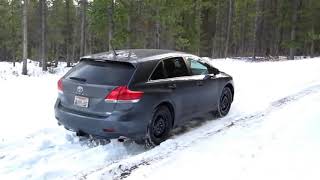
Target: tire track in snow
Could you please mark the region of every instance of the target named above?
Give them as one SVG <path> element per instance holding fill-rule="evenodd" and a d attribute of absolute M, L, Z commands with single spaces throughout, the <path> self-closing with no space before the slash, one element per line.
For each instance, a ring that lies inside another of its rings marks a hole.
<path fill-rule="evenodd" d="M 268 115 L 274 111 L 298 100 L 308 95 L 316 93 L 320 91 L 320 84 L 305 89 L 299 92 L 272 102 L 265 110 L 254 113 L 240 117 L 236 118 L 223 118 L 220 120 L 224 119 L 226 123 L 221 126 L 211 129 L 192 137 L 189 141 L 180 141 L 177 139 L 170 139 L 166 141 L 160 145 L 150 150 L 140 154 L 119 160 L 113 163 L 108 164 L 95 170 L 91 170 L 86 173 L 81 173 L 81 176 L 74 176 L 78 179 L 87 179 L 87 177 L 96 173 L 104 179 L 112 179 L 116 180 L 123 179 L 127 178 L 133 171 L 143 166 L 151 165 L 152 163 L 166 158 L 176 152 L 185 149 L 189 147 L 201 139 L 205 139 L 209 137 L 227 130 L 235 125 L 245 122 L 249 122 L 251 121 L 258 120 Z"/>
<path fill-rule="evenodd" d="M 20 178 L 22 179 L 34 177 L 41 179 L 40 176 L 44 178 L 48 175 L 53 172 L 53 170 L 47 169 L 35 174 L 33 171 L 39 167 L 45 162 L 57 163 L 63 161 L 68 163 L 72 166 L 72 160 L 82 163 L 78 160 L 84 158 L 89 159 L 91 155 L 95 158 L 97 158 L 96 154 L 100 152 L 102 160 L 96 163 L 96 164 L 105 165 L 103 161 L 114 163 L 119 159 L 125 158 L 143 152 L 144 148 L 134 144 L 129 144 L 129 145 L 113 141 L 104 146 L 93 144 L 92 139 L 86 138 L 79 138 L 73 133 L 61 131 L 56 128 L 48 129 L 37 131 L 37 136 L 33 133 L 23 138 L 12 141 L 9 141 L 0 148 L 0 173 L 10 177 L 18 168 L 21 173 Z M 72 171 L 67 171 L 63 172 L 63 168 L 56 168 L 63 173 L 69 173 L 70 176 L 75 172 L 87 169 L 87 168 L 79 166 Z M 91 167 L 97 167 L 94 163 Z M 24 170 L 29 169 L 31 170 Z"/>

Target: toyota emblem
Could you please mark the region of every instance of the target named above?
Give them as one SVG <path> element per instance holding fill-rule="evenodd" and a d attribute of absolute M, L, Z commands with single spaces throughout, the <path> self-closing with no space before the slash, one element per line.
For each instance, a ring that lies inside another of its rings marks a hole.
<path fill-rule="evenodd" d="M 83 87 L 82 86 L 78 86 L 77 89 L 77 93 L 79 94 L 83 93 Z"/>

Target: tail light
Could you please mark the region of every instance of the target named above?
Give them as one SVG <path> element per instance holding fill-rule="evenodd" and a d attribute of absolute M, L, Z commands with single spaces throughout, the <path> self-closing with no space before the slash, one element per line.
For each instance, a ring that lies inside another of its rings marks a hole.
<path fill-rule="evenodd" d="M 58 84 L 58 89 L 59 93 L 63 93 L 63 86 L 62 79 L 63 78 L 59 79 Z"/>
<path fill-rule="evenodd" d="M 106 96 L 105 100 L 111 102 L 130 102 L 134 103 L 139 101 L 142 97 L 143 96 L 143 92 L 139 91 L 133 91 L 129 90 L 127 86 L 119 86 L 114 89 Z"/>

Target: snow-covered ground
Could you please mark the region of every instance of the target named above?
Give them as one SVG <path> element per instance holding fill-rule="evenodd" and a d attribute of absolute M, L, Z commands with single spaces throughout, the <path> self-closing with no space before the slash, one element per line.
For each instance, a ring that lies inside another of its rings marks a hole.
<path fill-rule="evenodd" d="M 103 146 L 92 146 L 88 140 L 80 140 L 72 133 L 65 130 L 57 125 L 53 112 L 53 107 L 57 93 L 56 88 L 56 82 L 63 73 L 67 71 L 63 64 L 56 70 L 56 74 L 43 73 L 32 61 L 30 77 L 20 76 L 20 64 L 15 68 L 11 69 L 12 65 L 7 63 L 0 63 L 0 179 L 119 179 L 124 178 L 141 180 L 142 179 L 255 179 L 320 179 L 319 168 L 320 152 L 320 58 L 275 62 L 263 62 L 255 63 L 236 60 L 212 60 L 211 63 L 218 68 L 232 75 L 235 82 L 235 100 L 228 116 L 218 119 L 194 120 L 184 127 L 175 130 L 171 138 L 159 146 L 147 151 L 141 146 L 131 143 L 120 143 L 115 141 Z"/>
<path fill-rule="evenodd" d="M 50 74 L 53 74 L 61 76 L 62 75 L 69 69 L 67 68 L 66 67 L 66 63 L 62 62 L 59 62 L 58 67 L 54 68 L 55 67 L 48 67 L 48 71 L 47 72 L 43 72 L 39 66 L 39 62 L 28 60 L 28 73 L 27 73 L 29 77 L 38 77 Z M 15 78 L 13 77 L 17 77 L 22 76 L 21 73 L 22 67 L 22 63 L 17 62 L 14 67 L 13 64 L 13 63 L 4 62 L 0 62 L 0 80 L 4 80 L 8 79 L 10 80 Z"/>

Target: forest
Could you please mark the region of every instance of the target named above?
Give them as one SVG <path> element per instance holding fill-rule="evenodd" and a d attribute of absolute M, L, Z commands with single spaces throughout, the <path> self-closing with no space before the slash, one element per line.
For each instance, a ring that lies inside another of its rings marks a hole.
<path fill-rule="evenodd" d="M 78 61 L 79 57 L 89 54 L 111 50 L 111 46 L 115 49 L 147 48 L 158 49 L 170 49 L 188 52 L 202 56 L 215 58 L 238 57 L 254 57 L 260 56 L 273 58 L 284 56 L 294 60 L 294 56 L 315 56 L 320 54 L 320 0 L 314 0 L 88 0 L 0 0 L 0 61 L 19 61 L 31 59 L 44 63 L 43 70 L 46 70 L 48 62 L 65 61 L 69 64 Z"/>

